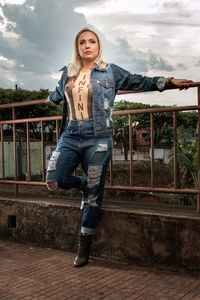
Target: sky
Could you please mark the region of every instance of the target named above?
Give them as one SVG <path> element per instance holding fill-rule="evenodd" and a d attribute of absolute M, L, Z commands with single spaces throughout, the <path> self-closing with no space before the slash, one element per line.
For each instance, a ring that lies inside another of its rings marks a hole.
<path fill-rule="evenodd" d="M 116 64 L 133 73 L 149 76 L 160 76 L 191 79 L 196 82 L 200 80 L 200 0 L 96 0 L 9 0 L 0 0 L 0 88 L 14 88 L 16 84 L 23 89 L 36 90 L 42 88 L 54 91 L 61 74 L 58 70 L 71 61 L 73 42 L 75 36 L 80 29 L 87 26 L 94 30 L 99 34 L 103 44 L 104 52 L 103 56 L 106 61 Z M 181 106 L 186 105 L 195 105 L 197 101 L 197 91 L 195 87 L 185 91 L 174 90 L 170 91 L 132 94 L 115 97 L 117 101 L 124 99 L 131 101 L 152 104 Z"/>

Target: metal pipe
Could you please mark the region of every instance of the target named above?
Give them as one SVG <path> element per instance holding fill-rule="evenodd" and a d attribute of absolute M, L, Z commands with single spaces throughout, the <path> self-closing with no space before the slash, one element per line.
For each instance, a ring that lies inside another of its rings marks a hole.
<path fill-rule="evenodd" d="M 15 181 L 14 190 L 15 196 L 18 196 L 18 184 L 16 182 L 18 178 L 17 175 L 17 157 L 16 140 L 16 125 L 17 124 L 13 123 L 13 143 L 14 159 L 14 165 Z M 12 117 L 14 121 L 15 119 L 15 109 L 16 108 L 12 107 Z"/>
<path fill-rule="evenodd" d="M 154 188 L 154 143 L 153 134 L 154 126 L 153 113 L 160 112 L 173 112 L 173 125 L 175 129 L 177 127 L 176 120 L 176 112 L 181 111 L 198 110 L 199 118 L 198 125 L 198 130 L 200 130 L 200 82 L 198 88 L 198 105 L 193 106 L 171 107 L 156 108 L 146 109 L 130 110 L 122 111 L 114 111 L 112 115 L 125 115 L 129 114 L 129 123 L 130 129 L 129 133 L 130 151 L 130 186 L 113 186 L 113 175 L 112 162 L 111 160 L 110 177 L 110 186 L 106 186 L 106 189 L 127 190 L 133 191 L 146 192 L 173 193 L 196 194 L 198 198 L 197 205 L 197 210 L 199 213 L 200 177 L 199 173 L 198 186 L 198 190 L 192 189 L 178 189 L 176 183 L 173 189 L 169 188 Z M 12 108 L 13 120 L 0 121 L 1 129 L 1 133 L 3 124 L 13 124 L 13 135 L 15 170 L 15 180 L 0 180 L 0 183 L 15 183 L 15 191 L 17 195 L 19 185 L 27 184 L 34 185 L 45 185 L 45 182 L 31 182 L 31 175 L 30 152 L 30 147 L 29 126 L 30 122 L 41 122 L 43 128 L 43 122 L 48 121 L 56 121 L 56 138 L 58 141 L 58 124 L 60 119 L 61 121 L 61 116 L 57 116 L 38 118 L 23 119 L 19 120 L 15 120 L 15 113 L 14 108 L 18 106 L 24 106 L 28 102 L 24 102 L 20 103 L 14 103 L 11 105 L 0 105 L 0 109 L 3 108 Z M 151 162 L 151 187 L 136 187 L 132 186 L 133 182 L 132 173 L 132 148 L 132 114 L 142 114 L 144 113 L 150 113 L 151 119 L 151 141 L 152 139 L 151 148 L 152 155 Z M 29 173 L 28 171 L 30 181 L 26 182 L 17 180 L 17 172 L 16 149 L 16 125 L 21 123 L 26 123 L 27 129 L 27 162 Z M 43 159 L 42 157 L 43 171 L 44 169 L 44 133 L 41 127 L 42 132 L 41 133 L 42 152 Z M 26 105 L 32 105 L 46 102 L 45 98 L 44 100 L 31 101 Z M 200 173 L 200 156 L 199 158 L 199 171 Z M 175 173 L 175 181 L 177 181 L 176 171 Z M 175 141 L 177 140 L 175 132 Z M 199 154 L 200 152 L 200 144 L 199 146 Z M 199 134 L 200 137 L 200 131 Z M 44 181 L 44 175 L 43 178 Z"/>
<path fill-rule="evenodd" d="M 29 128 L 29 124 L 30 123 L 26 122 L 26 127 L 27 143 L 27 167 L 28 181 L 31 181 L 31 166 L 30 151 L 30 143 Z"/>
<path fill-rule="evenodd" d="M 129 144 L 130 160 L 130 186 L 133 186 L 133 135 L 132 120 L 132 116 L 133 115 L 129 114 Z"/>
<path fill-rule="evenodd" d="M 36 100 L 20 102 L 7 104 L 2 104 L 0 105 L 0 109 L 15 107 L 26 106 L 38 104 L 42 104 L 46 103 L 47 99 L 39 99 L 41 100 Z M 148 92 L 150 91 L 142 91 L 144 90 L 137 91 L 131 90 L 123 91 L 119 90 L 117 93 L 117 95 L 130 94 Z M 189 88 L 197 87 L 200 86 L 200 82 L 193 82 L 190 86 Z M 167 87 L 169 88 L 165 88 L 165 90 L 172 90 L 177 89 L 179 88 L 173 87 Z M 156 91 L 151 91 L 154 92 Z"/>
<path fill-rule="evenodd" d="M 56 120 L 56 140 L 58 143 L 59 135 L 59 120 Z"/>
<path fill-rule="evenodd" d="M 2 165 L 2 179 L 5 179 L 5 168 L 4 153 L 4 145 L 3 130 L 3 125 L 1 125 L 1 151 Z"/>
<path fill-rule="evenodd" d="M 41 121 L 41 149 L 42 165 L 42 180 L 44 183 L 45 179 L 45 174 L 46 176 L 45 172 L 46 174 L 45 169 L 45 154 L 44 149 L 45 151 L 44 144 L 44 123 L 45 122 Z"/>
<path fill-rule="evenodd" d="M 49 117 L 35 118 L 30 118 L 22 119 L 14 120 L 10 120 L 0 121 L 0 124 L 11 124 L 26 123 L 26 122 L 30 123 L 34 122 L 49 121 L 61 120 L 61 116 L 51 116 L 53 117 Z"/>
<path fill-rule="evenodd" d="M 198 105 L 194 105 L 196 106 L 185 106 L 173 107 L 155 108 L 131 110 L 114 111 L 113 110 L 112 115 L 117 115 L 138 114 L 162 112 L 184 111 L 194 110 L 198 110 L 200 106 Z M 51 116 L 51 117 L 31 118 L 22 119 L 14 120 L 10 120 L 0 121 L 0 124 L 16 124 L 20 123 L 33 122 L 50 121 L 61 120 L 61 116 Z"/>
<path fill-rule="evenodd" d="M 198 110 L 198 189 L 200 192 L 200 107 Z M 200 213 L 200 196 L 198 193 L 197 200 L 197 213 Z M 197 90 L 197 94 L 198 106 L 200 106 L 200 86 L 198 86 Z"/>
<path fill-rule="evenodd" d="M 113 186 L 113 157 L 112 155 L 110 162 L 110 186 Z"/>
<path fill-rule="evenodd" d="M 173 124 L 174 140 L 174 187 L 176 190 L 177 186 L 177 114 L 174 110 L 173 115 Z"/>
<path fill-rule="evenodd" d="M 46 99 L 39 99 L 41 100 L 36 100 L 28 101 L 18 102 L 6 104 L 2 104 L 0 105 L 0 109 L 11 108 L 16 107 L 20 107 L 32 105 L 41 104 L 46 103 Z"/>
<path fill-rule="evenodd" d="M 200 190 L 192 189 L 182 189 L 162 188 L 158 188 L 144 187 L 138 186 L 140 187 L 134 186 L 135 187 L 125 186 L 114 186 L 116 185 L 110 186 L 106 185 L 105 188 L 107 190 L 111 190 L 130 191 L 147 192 L 158 193 L 162 193 L 179 194 L 177 193 L 184 194 L 200 194 Z M 0 180 L 0 183 L 10 184 L 27 185 L 41 186 L 45 186 L 47 184 L 44 182 L 38 182 L 24 181 L 6 180 Z"/>
<path fill-rule="evenodd" d="M 153 108 L 142 109 L 130 110 L 114 111 L 113 110 L 112 115 L 119 115 L 136 114 L 152 113 L 165 112 L 181 111 L 198 110 L 199 106 L 198 105 L 194 105 L 192 106 L 187 106 L 171 107 Z"/>
<path fill-rule="evenodd" d="M 155 187 L 154 186 L 154 118 L 153 113 L 150 113 L 150 119 L 151 129 L 150 127 L 151 135 L 151 188 Z"/>
<path fill-rule="evenodd" d="M 161 193 L 178 194 L 199 194 L 200 192 L 199 190 L 193 189 L 182 189 L 164 188 L 155 188 L 139 186 L 140 187 L 136 186 L 132 187 L 128 186 L 118 186 L 112 185 L 114 186 L 105 186 L 105 189 L 109 190 L 113 190 L 130 191 L 147 192 L 157 193 Z"/>

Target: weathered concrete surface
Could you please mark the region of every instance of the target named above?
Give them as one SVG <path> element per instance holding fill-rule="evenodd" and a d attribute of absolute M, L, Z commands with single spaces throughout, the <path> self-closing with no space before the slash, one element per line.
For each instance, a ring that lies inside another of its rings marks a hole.
<path fill-rule="evenodd" d="M 97 229 L 97 233 L 93 240 L 91 252 L 93 256 L 104 257 L 116 260 L 131 261 L 148 265 L 158 265 L 184 267 L 189 269 L 200 270 L 200 216 L 193 214 L 179 215 L 155 212 L 146 210 L 109 208 L 103 208 L 101 219 Z M 58 204 L 48 201 L 30 201 L 11 199 L 0 199 L 0 239 L 8 239 L 13 241 L 36 244 L 40 246 L 76 252 L 77 238 L 80 228 L 81 212 L 79 208 L 79 203 L 72 204 L 58 203 Z"/>

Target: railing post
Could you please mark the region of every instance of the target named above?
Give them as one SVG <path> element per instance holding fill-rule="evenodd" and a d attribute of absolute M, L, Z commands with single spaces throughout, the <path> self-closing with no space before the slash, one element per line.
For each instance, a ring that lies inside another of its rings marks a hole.
<path fill-rule="evenodd" d="M 129 115 L 130 134 L 129 138 L 130 146 L 130 185 L 122 186 L 117 186 L 113 185 L 112 170 L 112 160 L 111 163 L 111 175 L 110 173 L 112 187 L 106 187 L 109 188 L 119 190 L 140 191 L 165 193 L 190 194 L 197 195 L 197 212 L 200 212 L 200 82 L 193 84 L 193 87 L 197 87 L 198 95 L 198 105 L 175 107 L 141 109 L 118 111 L 113 112 L 113 115 Z M 3 128 L 4 124 L 12 124 L 13 128 L 13 136 L 14 158 L 14 163 L 15 171 L 14 169 L 15 180 L 8 180 L 2 179 L 0 182 L 5 183 L 12 183 L 15 187 L 15 193 L 17 196 L 19 185 L 45 185 L 45 182 L 31 182 L 31 169 L 29 128 L 30 122 L 37 122 L 56 121 L 56 132 L 57 130 L 56 138 L 58 141 L 58 124 L 62 117 L 58 116 L 26 119 L 15 120 L 15 107 L 43 103 L 43 100 L 35 100 L 37 101 L 32 101 L 2 105 L 0 105 L 0 109 L 12 108 L 12 112 L 13 120 L 1 121 L 0 122 L 1 141 L 6 139 L 3 135 Z M 181 111 L 187 111 L 189 110 L 198 111 L 198 134 L 199 138 L 198 143 L 199 156 L 198 169 L 198 187 L 191 189 L 182 189 L 177 187 L 178 185 L 178 168 L 176 148 L 177 136 L 176 112 Z M 174 124 L 173 122 L 174 130 L 174 148 L 175 154 L 174 159 L 174 188 L 162 188 L 154 187 L 154 155 L 154 114 L 159 112 L 174 112 L 173 116 Z M 137 114 L 143 114 L 146 113 L 150 113 L 151 123 L 151 187 L 139 186 L 133 186 L 132 161 L 132 123 L 131 116 Z M 21 123 L 26 124 L 27 128 L 27 158 L 29 181 L 22 181 L 18 180 L 17 149 L 17 142 L 16 125 Z M 42 144 L 43 158 L 43 170 L 45 165 L 44 156 L 45 156 L 44 149 L 44 144 Z M 44 137 L 42 132 L 41 136 L 42 140 L 41 143 L 44 143 Z M 6 169 L 1 171 L 6 173 Z M 5 158 L 3 163 L 5 165 Z M 1 146 L 3 147 L 3 142 L 3 141 Z M 44 179 L 44 173 L 43 175 L 43 181 Z M 5 149 L 0 151 L 5 151 Z"/>
<path fill-rule="evenodd" d="M 14 158 L 14 165 L 15 177 L 15 181 L 17 181 L 18 177 L 17 179 L 17 156 L 16 141 L 16 125 L 17 124 L 13 123 L 13 142 Z M 19 184 L 15 183 L 14 188 L 15 188 L 14 192 L 16 197 L 18 194 L 18 185 Z M 15 107 L 12 107 L 12 119 L 15 120 Z"/>
<path fill-rule="evenodd" d="M 45 182 L 45 158 L 44 149 L 45 151 L 44 146 L 44 123 L 45 122 L 41 121 L 41 147 L 42 163 L 42 181 Z"/>
<path fill-rule="evenodd" d="M 177 186 L 177 114 L 175 110 L 173 113 L 173 125 L 174 141 L 174 187 L 176 190 Z"/>
<path fill-rule="evenodd" d="M 130 156 L 129 154 L 130 160 L 130 186 L 133 186 L 133 136 L 132 121 L 132 116 L 133 115 L 129 114 L 129 150 Z"/>
<path fill-rule="evenodd" d="M 56 120 L 56 142 L 58 142 L 59 136 L 59 122 L 60 121 Z"/>
<path fill-rule="evenodd" d="M 30 152 L 30 144 L 29 129 L 29 122 L 26 122 L 26 126 L 27 142 L 27 169 L 28 177 L 28 181 L 31 181 L 31 167 Z"/>
<path fill-rule="evenodd" d="M 154 186 L 154 117 L 152 111 L 150 114 L 151 131 L 151 188 L 155 187 Z"/>
<path fill-rule="evenodd" d="M 109 168 L 110 172 L 110 185 L 113 186 L 113 157 L 112 155 L 110 162 L 110 170 Z"/>
<path fill-rule="evenodd" d="M 198 186 L 197 203 L 197 213 L 200 213 L 200 86 L 198 86 L 197 89 L 198 105 L 199 106 L 198 109 Z"/>
<path fill-rule="evenodd" d="M 5 179 L 5 169 L 4 154 L 4 145 L 3 130 L 3 125 L 1 125 L 1 150 L 2 164 L 2 179 Z"/>

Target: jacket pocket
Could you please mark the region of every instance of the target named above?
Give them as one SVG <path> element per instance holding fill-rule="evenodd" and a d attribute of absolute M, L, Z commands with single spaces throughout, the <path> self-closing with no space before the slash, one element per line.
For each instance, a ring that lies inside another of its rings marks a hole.
<path fill-rule="evenodd" d="M 104 80 L 100 80 L 96 82 L 100 84 L 100 86 L 103 99 L 104 98 L 106 98 L 110 100 L 109 98 L 112 97 L 112 96 L 114 92 L 114 81 L 112 81 L 108 79 L 102 79 Z"/>

